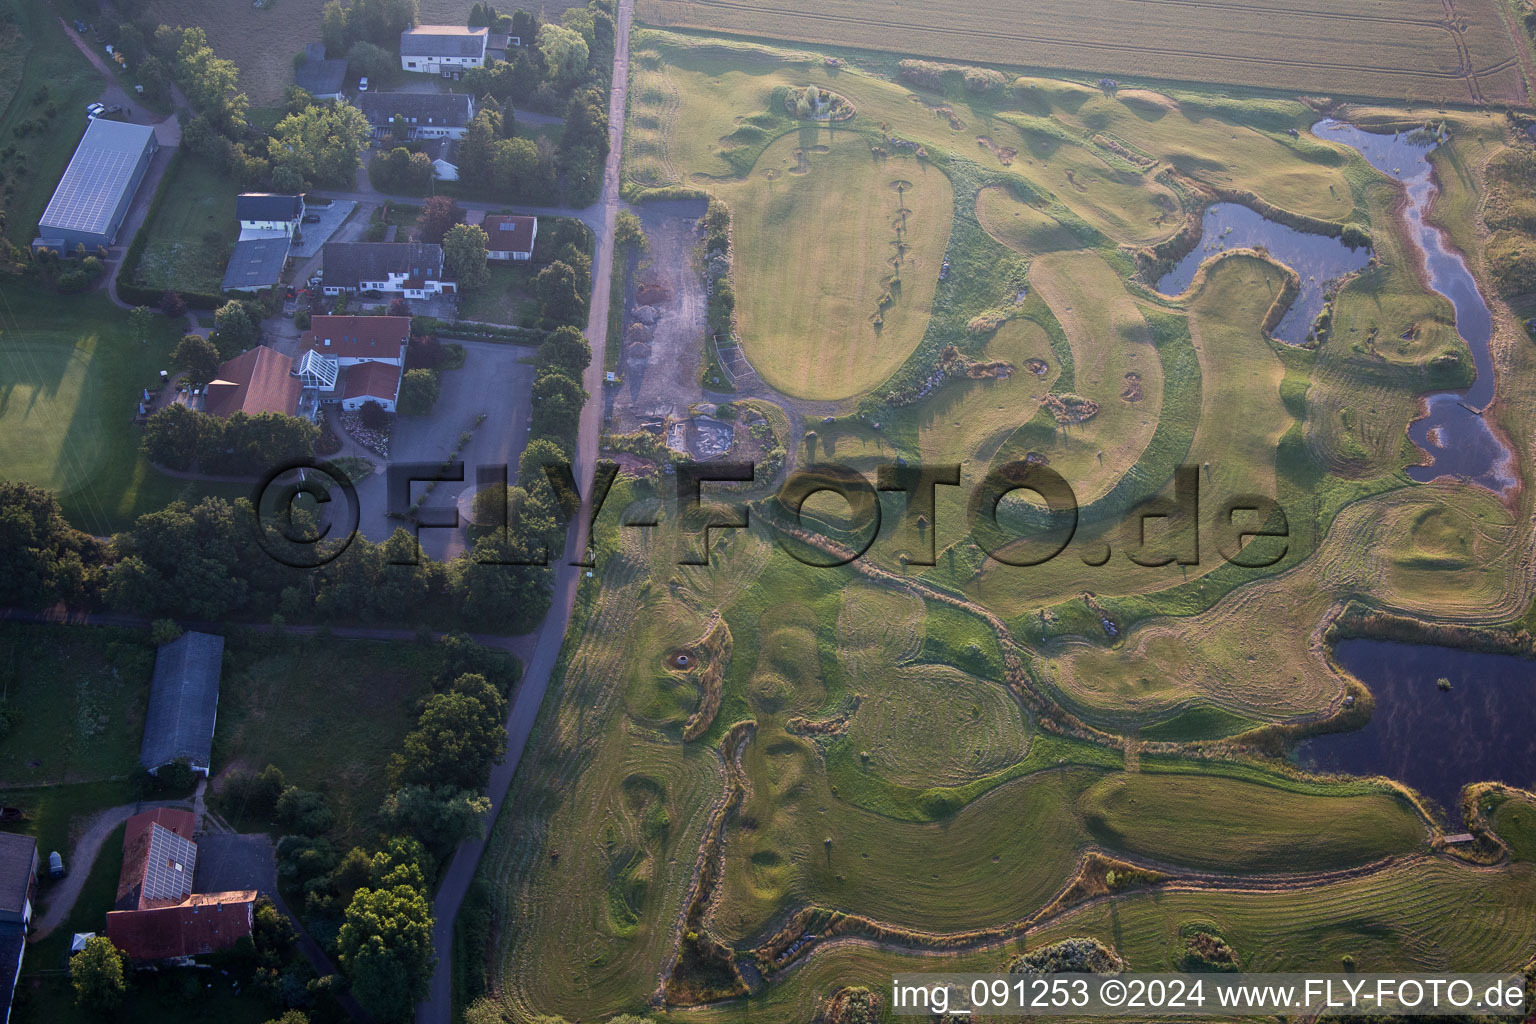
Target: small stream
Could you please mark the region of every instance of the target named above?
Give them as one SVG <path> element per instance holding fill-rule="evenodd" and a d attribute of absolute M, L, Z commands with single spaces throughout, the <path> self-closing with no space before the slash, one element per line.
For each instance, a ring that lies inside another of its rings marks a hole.
<path fill-rule="evenodd" d="M 1301 281 L 1300 292 L 1271 334 L 1276 338 L 1293 345 L 1305 342 L 1313 324 L 1324 305 L 1327 284 L 1366 266 L 1372 253 L 1366 248 L 1351 249 L 1336 237 L 1302 231 L 1271 220 L 1241 204 L 1225 202 L 1211 205 L 1204 214 L 1200 240 L 1196 247 L 1157 282 L 1157 290 L 1167 296 L 1179 295 L 1190 286 L 1200 265 L 1219 252 L 1241 248 L 1263 248 L 1279 262 L 1296 271 Z"/>
<path fill-rule="evenodd" d="M 1432 140 L 1411 141 L 1407 135 L 1376 134 L 1330 118 L 1313 125 L 1312 132 L 1320 138 L 1344 144 L 1358 151 L 1373 167 L 1403 184 L 1407 201 L 1403 209 L 1409 238 L 1423 261 L 1429 287 L 1449 300 L 1454 308 L 1456 330 L 1473 355 L 1477 379 L 1466 391 L 1434 393 L 1424 398 L 1427 414 L 1410 425 L 1409 436 L 1430 457 L 1430 465 L 1409 467 L 1409 476 L 1421 482 L 1447 475 L 1464 477 L 1500 493 L 1507 493 L 1516 483 L 1514 460 L 1509 448 L 1494 433 L 1480 412 L 1493 400 L 1495 380 L 1490 348 L 1492 321 L 1490 310 L 1465 262 L 1442 230 L 1425 222 L 1425 215 L 1438 190 L 1427 154 L 1438 144 Z"/>
<path fill-rule="evenodd" d="M 1396 779 L 1440 803 L 1452 823 L 1459 821 L 1459 792 L 1466 783 L 1492 780 L 1526 788 L 1536 783 L 1536 661 L 1507 655 L 1369 639 L 1350 639 L 1339 643 L 1334 654 L 1341 665 L 1369 687 L 1375 699 L 1375 709 L 1367 726 L 1353 732 L 1325 735 L 1304 741 L 1296 747 L 1296 762 L 1308 769 L 1364 775 L 1382 775 Z M 1451 689 L 1441 690 L 1438 679 L 1448 679 Z"/>

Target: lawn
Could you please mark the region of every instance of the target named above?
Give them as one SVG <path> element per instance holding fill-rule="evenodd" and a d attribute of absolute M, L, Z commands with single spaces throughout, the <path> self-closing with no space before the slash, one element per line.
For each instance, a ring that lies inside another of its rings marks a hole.
<path fill-rule="evenodd" d="M 1425 838 L 1425 825 L 1405 803 L 1386 792 L 1362 796 L 1320 797 L 1234 780 L 1159 774 L 1129 774 L 1107 778 L 1084 794 L 1080 806 L 1089 832 L 1109 847 L 1162 862 L 1233 873 L 1322 871 L 1357 865 L 1420 848 Z"/>
<path fill-rule="evenodd" d="M 538 307 L 533 295 L 533 283 L 537 270 L 528 262 L 487 261 L 491 279 L 484 287 L 466 291 L 460 299 L 459 317 L 465 320 L 512 325 L 525 324 L 538 316 Z"/>
<path fill-rule="evenodd" d="M 23 480 L 54 491 L 72 524 L 95 535 L 105 535 L 126 527 L 138 515 L 180 498 L 195 501 L 205 494 L 244 495 L 247 488 L 230 485 L 206 485 L 162 476 L 139 451 L 139 429 L 131 423 L 141 388 L 158 385 L 158 370 L 169 367 L 169 354 L 182 333 L 180 324 L 156 317 L 147 344 L 132 338 L 125 315 L 100 292 L 79 296 L 57 296 L 13 279 L 0 285 L 0 417 L 0 477 Z"/>
<path fill-rule="evenodd" d="M 906 360 L 923 336 L 952 220 L 952 191 L 943 173 L 912 158 L 873 159 L 866 141 L 848 133 L 807 131 L 775 142 L 763 152 L 747 181 L 719 189 L 732 208 L 740 331 L 748 358 L 763 378 L 784 393 L 803 398 L 847 398 L 877 385 Z"/>
<path fill-rule="evenodd" d="M 378 808 L 388 790 L 387 763 L 418 718 L 418 702 L 430 694 L 429 680 L 436 663 L 431 648 L 415 644 L 291 637 L 254 636 L 232 640 L 226 650 L 228 666 L 223 679 L 214 754 L 216 774 L 239 768 L 254 772 L 271 763 L 283 770 L 290 784 L 326 792 L 345 830 L 357 829 Z M 227 811 L 239 818 L 240 808 L 230 807 Z"/>
<path fill-rule="evenodd" d="M 0 149 L 0 205 L 6 210 L 5 235 L 14 244 L 25 246 L 34 238 L 36 226 L 70 157 L 85 130 L 84 106 L 101 95 L 104 83 L 58 25 L 52 8 L 24 0 L 0 0 L 0 13 L 6 16 L 0 34 Z M 22 134 L 18 128 L 23 122 L 40 122 L 45 126 Z"/>
<path fill-rule="evenodd" d="M 0 623 L 0 702 L 15 719 L 0 744 L 0 788 L 125 779 L 136 769 L 155 653 L 145 632 L 132 630 Z"/>
<path fill-rule="evenodd" d="M 220 292 L 224 272 L 240 227 L 235 215 L 235 198 L 240 190 L 226 174 L 203 157 L 183 153 L 162 185 L 165 197 L 158 206 L 153 220 L 146 225 L 147 239 L 138 266 L 132 269 L 136 283 L 147 287 L 216 295 Z"/>

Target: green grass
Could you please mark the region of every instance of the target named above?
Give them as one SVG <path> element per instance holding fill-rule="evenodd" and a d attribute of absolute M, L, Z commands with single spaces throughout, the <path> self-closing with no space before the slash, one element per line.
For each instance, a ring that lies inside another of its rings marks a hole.
<path fill-rule="evenodd" d="M 1408 806 L 1390 794 L 1321 798 L 1238 781 L 1194 776 L 1128 774 L 1107 779 L 1083 795 L 1082 810 L 1089 832 L 1113 849 L 1163 862 L 1234 873 L 1319 871 L 1362 864 L 1391 854 L 1410 852 L 1424 843 L 1424 825 Z"/>
<path fill-rule="evenodd" d="M 951 189 L 943 173 L 911 157 L 872 158 L 867 140 L 848 132 L 805 130 L 779 139 L 762 152 L 746 181 L 718 186 L 732 210 L 736 254 L 734 275 L 742 342 L 748 358 L 767 381 L 787 394 L 808 398 L 846 398 L 869 390 L 901 365 L 922 338 L 952 219 Z M 893 266 L 899 237 L 904 243 L 899 266 Z M 887 306 L 879 303 L 886 292 L 892 297 Z M 850 209 L 849 197 L 862 197 Z"/>
<path fill-rule="evenodd" d="M 1492 823 L 1494 830 L 1510 848 L 1512 858 L 1522 861 L 1536 861 L 1536 800 L 1512 795 L 1500 803 L 1492 817 Z"/>
<path fill-rule="evenodd" d="M 131 269 L 136 282 L 147 287 L 217 295 L 234 242 L 239 234 L 239 223 L 235 216 L 235 196 L 240 190 L 230 177 L 203 157 L 188 154 L 178 161 L 161 186 L 167 198 L 159 204 L 154 219 L 145 226 L 148 236 L 137 267 Z"/>
<path fill-rule="evenodd" d="M 1235 715 L 1216 707 L 1202 706 L 1182 711 L 1166 720 L 1144 728 L 1139 733 L 1140 738 L 1152 741 L 1186 741 L 1207 738 L 1218 738 L 1239 733 L 1259 725 L 1254 720 Z"/>
<path fill-rule="evenodd" d="M 528 263 L 488 261 L 490 280 L 484 287 L 466 291 L 460 299 L 459 318 L 466 320 L 514 325 L 528 323 L 538 316 L 537 303 L 533 296 L 533 286 L 536 270 Z"/>
<path fill-rule="evenodd" d="M 126 527 L 138 515 L 180 498 L 194 501 L 206 494 L 245 495 L 247 488 L 233 485 L 210 485 L 170 478 L 156 472 L 139 450 L 139 430 L 132 422 L 141 387 L 158 386 L 158 370 L 169 367 L 169 354 L 182 333 L 181 325 L 155 317 L 147 345 L 131 336 L 125 313 L 113 306 L 103 293 L 59 297 L 13 279 L 0 283 L 0 471 L 0 477 L 29 482 L 56 492 L 67 518 L 79 528 L 101 536 Z"/>
<path fill-rule="evenodd" d="M 326 791 L 344 829 L 356 829 L 378 808 L 388 789 L 387 763 L 416 721 L 419 701 L 430 694 L 429 677 L 436 663 L 433 649 L 416 644 L 292 637 L 250 636 L 232 640 L 227 649 L 213 759 L 217 773 L 238 767 L 255 773 L 270 763 L 282 769 L 291 785 Z"/>
<path fill-rule="evenodd" d="M 0 788 L 127 778 L 136 769 L 154 657 L 146 632 L 130 630 L 0 623 L 0 700 L 17 721 L 0 742 Z"/>
<path fill-rule="evenodd" d="M 77 824 L 100 811 L 132 801 L 134 797 L 131 785 L 126 781 L 54 784 L 53 785 L 0 790 L 0 804 L 21 808 L 28 818 L 10 830 L 35 836 L 42 855 L 54 850 L 64 853 L 71 849 L 70 839 Z"/>
<path fill-rule="evenodd" d="M 103 932 L 107 912 L 114 909 L 119 878 L 122 868 L 125 825 L 120 825 L 107 836 L 90 868 L 89 875 L 68 916 L 49 936 L 31 945 L 26 956 L 26 966 L 30 969 L 45 969 L 61 965 L 66 961 L 73 934 L 77 932 Z M 39 911 L 45 913 L 48 908 L 48 883 L 43 883 L 42 901 Z M 84 870 L 85 865 L 69 863 L 70 871 Z M 40 848 L 39 857 L 45 859 L 48 851 Z M 71 856 L 64 850 L 65 857 Z"/>
<path fill-rule="evenodd" d="M 5 211 L 5 235 L 15 245 L 26 246 L 34 236 L 37 223 L 86 126 L 83 108 L 103 91 L 101 78 L 61 30 L 50 7 L 21 0 L 3 0 L 0 11 L 13 18 L 16 33 L 0 33 L 0 88 L 0 151 L 15 147 L 1 162 L 0 205 Z M 17 136 L 16 125 L 42 117 L 49 102 L 57 109 L 46 130 Z M 42 105 L 31 102 L 45 86 L 48 98 Z"/>
<path fill-rule="evenodd" d="M 261 1024 L 281 1014 L 280 1008 L 246 989 L 240 992 L 234 979 L 217 971 L 182 968 L 135 976 L 131 993 L 112 1019 L 121 1024 L 157 1024 L 169 1020 L 194 1024 Z M 29 950 L 12 1019 L 17 1024 L 84 1024 L 102 1019 L 96 1012 L 79 1009 L 74 1004 L 74 993 L 66 975 L 44 977 L 39 988 L 31 989 L 27 974 L 36 967 Z"/>

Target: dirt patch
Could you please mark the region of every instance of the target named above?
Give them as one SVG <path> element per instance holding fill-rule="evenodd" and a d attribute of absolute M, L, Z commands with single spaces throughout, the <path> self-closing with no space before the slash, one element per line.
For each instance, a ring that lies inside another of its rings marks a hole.
<path fill-rule="evenodd" d="M 1028 465 L 1035 465 L 1044 466 L 1050 464 L 1050 459 L 1041 452 L 1031 451 L 1026 454 L 1024 462 Z"/>
<path fill-rule="evenodd" d="M 669 301 L 672 295 L 671 290 L 657 282 L 641 283 L 636 292 L 636 302 L 641 305 L 657 306 Z"/>
<path fill-rule="evenodd" d="M 986 361 L 974 360 L 960 353 L 956 346 L 948 345 L 940 352 L 940 365 L 946 376 L 964 376 L 974 379 L 1008 379 L 1014 370 L 1013 364 L 1000 360 Z"/>
<path fill-rule="evenodd" d="M 626 354 L 629 359 L 641 361 L 645 360 L 651 355 L 651 347 L 646 343 L 642 341 L 638 341 L 629 345 L 626 349 Z"/>
<path fill-rule="evenodd" d="M 1095 402 L 1082 396 L 1071 393 L 1050 394 L 1042 401 L 1042 405 L 1048 409 L 1057 422 L 1064 425 L 1079 424 L 1090 420 L 1098 413 L 1100 406 Z"/>
<path fill-rule="evenodd" d="M 1143 396 L 1140 374 L 1133 371 L 1125 374 L 1125 384 L 1120 395 L 1123 401 L 1134 403 L 1141 400 Z"/>
<path fill-rule="evenodd" d="M 1038 358 L 1031 358 L 1025 362 L 1025 369 L 1029 372 L 1038 377 L 1044 377 L 1049 371 L 1049 367 L 1046 361 Z"/>
<path fill-rule="evenodd" d="M 989 150 L 1002 166 L 1009 166 L 1018 155 L 1018 149 L 1011 147 L 1001 146 L 988 136 L 977 136 L 978 145 Z"/>

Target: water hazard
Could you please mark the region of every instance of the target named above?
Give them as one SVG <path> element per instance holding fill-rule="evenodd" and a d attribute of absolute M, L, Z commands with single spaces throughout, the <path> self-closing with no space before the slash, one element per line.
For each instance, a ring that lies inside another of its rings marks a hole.
<path fill-rule="evenodd" d="M 1361 730 L 1312 738 L 1299 745 L 1295 756 L 1301 765 L 1314 770 L 1388 776 L 1403 782 L 1438 802 L 1453 821 L 1459 820 L 1459 792 L 1465 784 L 1478 781 L 1498 781 L 1525 788 L 1536 784 L 1536 662 L 1514 656 L 1376 640 L 1353 639 L 1340 642 L 1335 653 L 1340 664 L 1367 685 L 1376 699 L 1371 720 Z M 1441 678 L 1448 681 L 1448 691 L 1438 684 Z"/>
<path fill-rule="evenodd" d="M 1427 415 L 1411 424 L 1408 435 L 1432 459 L 1429 465 L 1408 468 L 1414 480 L 1426 481 L 1445 475 L 1461 476 L 1503 494 L 1516 484 L 1513 456 L 1480 413 L 1493 399 L 1495 378 L 1490 349 L 1492 322 L 1490 310 L 1461 255 L 1453 249 L 1443 230 L 1426 223 L 1423 217 L 1438 190 L 1427 155 L 1438 143 L 1431 138 L 1373 133 L 1327 118 L 1312 127 L 1317 137 L 1351 146 L 1375 168 L 1404 184 L 1407 201 L 1403 210 L 1410 240 L 1423 261 L 1429 286 L 1453 303 L 1456 330 L 1471 351 L 1476 371 L 1475 383 L 1466 391 L 1434 393 L 1426 398 Z"/>
<path fill-rule="evenodd" d="M 1200 265 L 1219 252 L 1242 248 L 1261 248 L 1297 273 L 1302 283 L 1299 293 L 1272 333 L 1275 338 L 1290 344 L 1305 343 L 1312 326 L 1325 303 L 1326 284 L 1365 267 L 1371 256 L 1368 248 L 1352 249 L 1335 237 L 1301 231 L 1269 219 L 1247 207 L 1236 203 L 1216 203 L 1206 209 L 1198 245 L 1157 282 L 1157 290 L 1166 295 L 1178 295 L 1189 287 Z"/>

